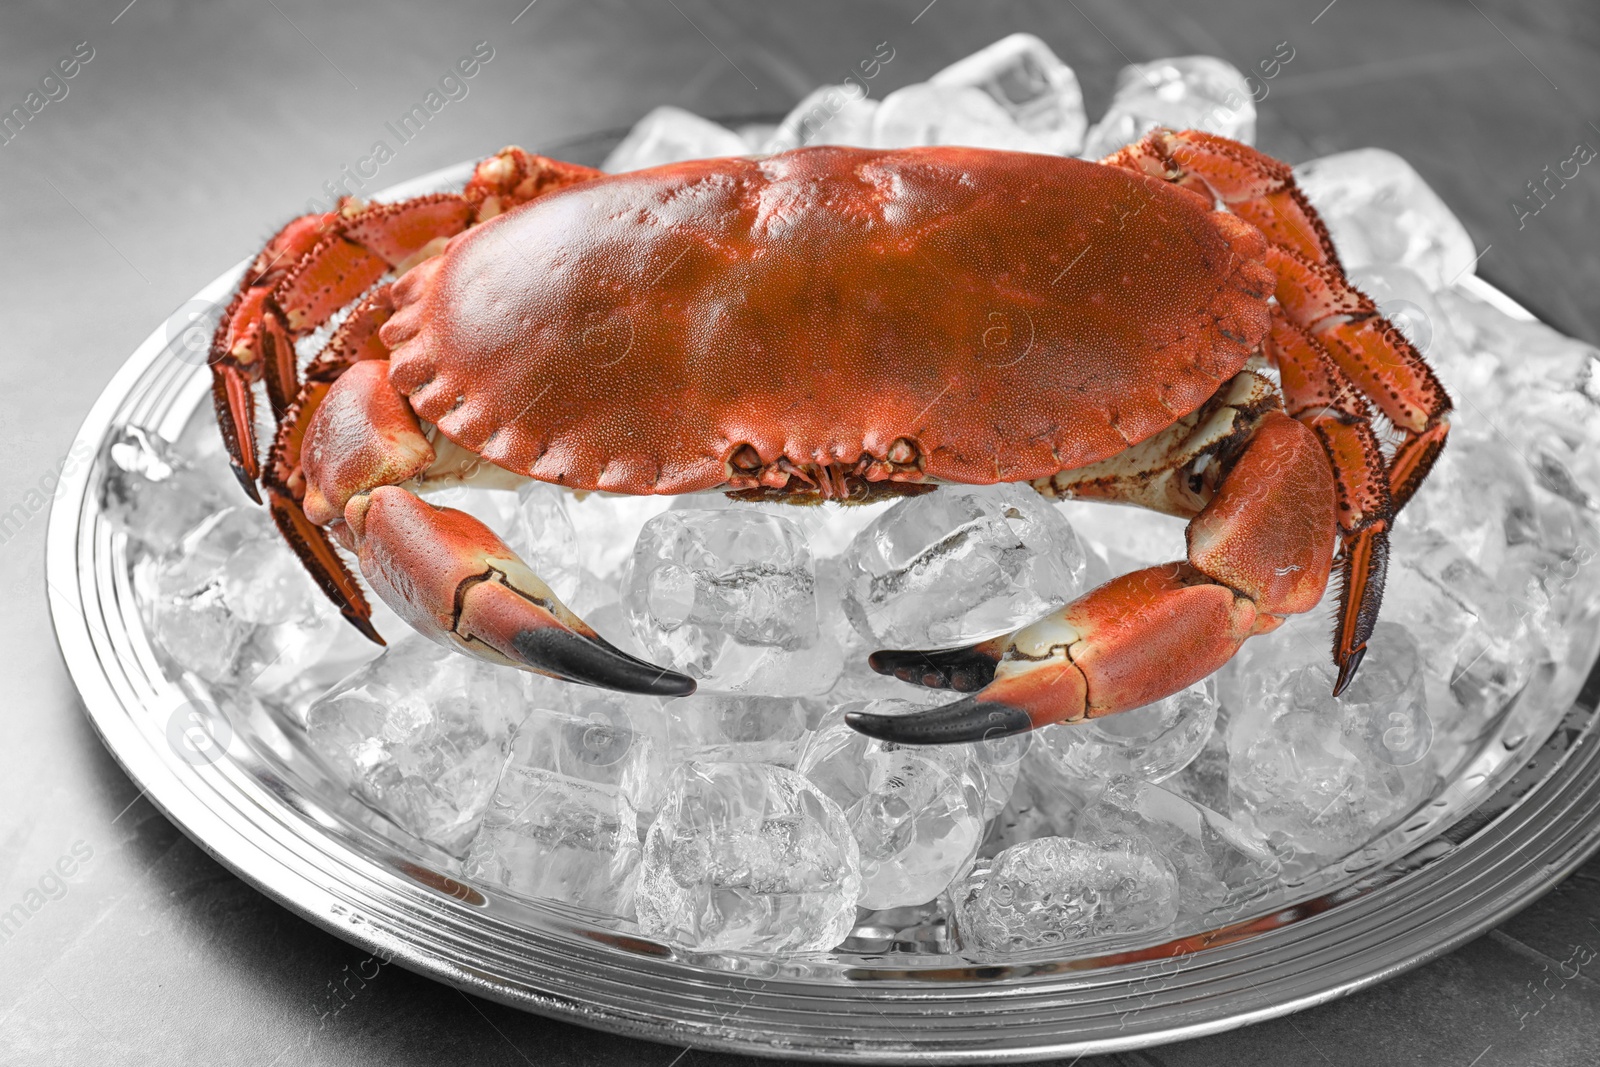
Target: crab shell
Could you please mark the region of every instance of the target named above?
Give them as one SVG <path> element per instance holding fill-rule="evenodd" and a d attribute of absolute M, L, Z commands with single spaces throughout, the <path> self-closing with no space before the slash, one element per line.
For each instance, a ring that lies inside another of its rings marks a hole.
<path fill-rule="evenodd" d="M 769 158 L 697 161 L 596 179 L 547 195 L 463 233 L 393 286 L 395 313 L 380 332 L 390 355 L 390 380 L 420 416 L 453 442 L 516 474 L 577 488 L 639 494 L 782 485 L 792 477 L 831 468 L 860 479 L 981 483 L 1037 479 L 1113 456 L 1193 411 L 1244 366 L 1268 332 L 1273 273 L 1261 264 L 1262 234 L 1187 190 L 1144 175 L 1071 158 L 950 148 L 878 151 L 828 146 Z"/>

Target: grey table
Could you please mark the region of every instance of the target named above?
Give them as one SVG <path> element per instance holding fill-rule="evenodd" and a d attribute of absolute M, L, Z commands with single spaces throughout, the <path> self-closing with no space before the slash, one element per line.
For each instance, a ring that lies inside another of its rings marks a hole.
<path fill-rule="evenodd" d="M 409 0 L 330 7 L 301 0 L 112 0 L 53 5 L 34 0 L 0 8 L 0 112 L 10 112 L 81 42 L 93 53 L 0 153 L 0 425 L 8 456 L 0 468 L 0 513 L 50 485 L 82 415 L 117 366 L 151 328 L 340 175 L 480 40 L 494 58 L 380 173 L 384 184 L 515 142 L 534 146 L 628 123 L 663 101 L 719 116 L 777 112 L 889 41 L 895 52 L 877 87 L 905 85 L 1009 31 L 1036 31 L 1081 73 L 1092 115 L 1105 105 L 1116 69 L 1128 61 L 1207 51 L 1247 68 L 1288 40 L 1296 53 L 1262 105 L 1261 144 L 1289 160 L 1370 144 L 1403 152 L 1462 215 L 1484 255 L 1478 269 L 1568 332 L 1600 342 L 1600 164 L 1588 166 L 1522 225 L 1509 204 L 1583 142 L 1600 146 L 1600 8 L 1590 0 L 1416 2 L 1228 0 L 1205 11 L 1147 0 L 969 4 L 959 0 L 764 4 L 701 0 L 584 3 L 579 0 Z M 43 514 L 0 536 L 0 660 L 6 665 L 0 770 L 0 911 L 40 890 L 46 902 L 11 936 L 0 933 L 0 1061 L 10 1064 L 628 1063 L 665 1067 L 732 1059 L 620 1039 L 517 1013 L 390 967 L 373 974 L 363 954 L 280 909 L 220 867 L 144 801 L 92 734 L 54 648 L 43 596 Z M 1243 1031 L 1095 1062 L 1150 1064 L 1593 1064 L 1600 1039 L 1600 987 L 1592 963 L 1600 943 L 1600 862 L 1592 862 L 1519 916 L 1454 953 L 1358 995 Z M 46 875 L 64 855 L 73 876 L 57 881 Z"/>

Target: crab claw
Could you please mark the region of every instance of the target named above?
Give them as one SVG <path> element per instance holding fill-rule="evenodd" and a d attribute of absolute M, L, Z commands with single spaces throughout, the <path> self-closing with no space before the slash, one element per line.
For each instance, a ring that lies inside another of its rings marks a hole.
<path fill-rule="evenodd" d="M 1140 707 L 1198 681 L 1227 661 L 1249 635 L 1276 623 L 1271 615 L 1260 618 L 1252 602 L 1184 563 L 1171 563 L 1123 575 L 1012 634 L 967 648 L 930 653 L 878 652 L 870 660 L 877 671 L 935 687 L 964 687 L 981 678 L 986 664 L 992 664 L 992 678 L 977 693 L 950 704 L 909 714 L 846 713 L 846 722 L 858 731 L 881 740 L 904 744 L 941 744 L 990 740 L 1060 722 L 1074 722 Z"/>
<path fill-rule="evenodd" d="M 952 703 L 906 715 L 846 712 L 847 725 L 868 736 L 900 744 L 929 745 L 991 740 L 1031 730 L 1048 723 L 1083 718 L 1087 700 L 1087 680 L 1065 650 L 1080 637 L 1059 615 L 1049 616 L 1017 633 L 968 648 L 935 652 L 879 651 L 869 661 L 876 671 L 931 688 L 978 689 L 976 693 Z M 1043 656 L 1016 658 L 1019 646 L 1029 650 L 1043 644 Z"/>
<path fill-rule="evenodd" d="M 607 642 L 561 602 L 532 570 L 484 524 L 459 510 L 432 506 L 404 488 L 386 484 L 351 499 L 344 514 L 358 545 L 362 572 L 375 591 L 420 633 L 489 661 L 518 667 L 542 675 L 620 691 L 661 696 L 683 696 L 695 691 L 694 680 L 631 656 Z"/>

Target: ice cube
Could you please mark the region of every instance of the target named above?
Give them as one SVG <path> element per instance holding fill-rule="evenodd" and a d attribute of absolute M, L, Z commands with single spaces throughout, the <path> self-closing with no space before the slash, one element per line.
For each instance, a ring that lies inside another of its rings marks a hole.
<path fill-rule="evenodd" d="M 162 590 L 158 579 L 158 587 L 148 598 L 151 628 L 159 645 L 176 663 L 211 682 L 230 682 L 240 650 L 256 628 L 234 615 L 224 600 L 219 586 L 213 583 L 182 591 Z"/>
<path fill-rule="evenodd" d="M 252 538 L 244 543 L 223 563 L 220 578 L 223 600 L 237 617 L 251 623 L 267 625 L 311 620 L 318 615 L 325 601 L 296 555 L 278 540 L 278 531 L 273 527 L 264 538 Z M 282 550 L 271 548 L 276 542 Z"/>
<path fill-rule="evenodd" d="M 1539 486 L 1589 511 L 1600 499 L 1600 348 L 1566 337 L 1540 323 L 1516 320 L 1464 290 L 1449 289 L 1436 296 L 1461 353 L 1446 364 L 1430 356 L 1457 400 L 1457 411 L 1452 412 L 1453 438 L 1468 430 L 1488 436 L 1521 459 Z"/>
<path fill-rule="evenodd" d="M 643 116 L 600 165 L 606 173 L 622 173 L 680 161 L 744 155 L 749 151 L 743 139 L 732 130 L 680 108 L 661 105 Z"/>
<path fill-rule="evenodd" d="M 1496 575 L 1497 583 L 1506 592 L 1535 637 L 1544 644 L 1549 659 L 1558 663 L 1569 662 L 1575 653 L 1582 657 L 1589 621 L 1600 612 L 1600 599 L 1597 595 L 1595 561 L 1600 559 L 1600 533 L 1590 511 L 1538 488 L 1534 492 L 1535 538 L 1509 547 L 1507 558 Z"/>
<path fill-rule="evenodd" d="M 1177 902 L 1180 915 L 1203 915 L 1227 909 L 1234 912 L 1277 885 L 1285 865 L 1260 834 L 1245 829 L 1218 812 L 1196 804 L 1157 785 L 1125 777 L 1108 781 L 1078 819 L 1074 838 L 1106 847 L 1131 838 L 1150 843 L 1174 868 L 1180 891 Z"/>
<path fill-rule="evenodd" d="M 1452 542 L 1430 528 L 1421 530 L 1402 522 L 1395 531 L 1385 602 L 1386 618 L 1409 629 L 1429 652 L 1424 672 L 1431 707 L 1439 711 L 1435 725 L 1461 738 L 1472 738 L 1527 685 L 1537 665 L 1549 658 L 1534 626 L 1543 604 L 1518 604 Z"/>
<path fill-rule="evenodd" d="M 865 653 L 861 653 L 862 667 L 846 673 L 828 694 L 829 714 L 813 726 L 820 731 L 825 723 L 841 724 L 846 709 L 864 709 L 887 714 L 905 714 L 951 702 L 958 696 L 950 691 L 918 687 L 876 674 L 865 667 Z M 973 777 L 982 795 L 982 816 L 985 821 L 992 819 L 1007 805 L 1018 782 L 1022 765 L 1030 750 L 1034 734 L 1023 734 L 966 744 L 939 747 L 947 754 L 959 757 L 963 772 Z M 865 680 L 868 674 L 877 682 L 873 684 Z"/>
<path fill-rule="evenodd" d="M 1244 76 L 1232 64 L 1213 56 L 1198 55 L 1158 60 L 1124 67 L 1118 74 L 1112 102 L 1104 116 L 1089 130 L 1083 155 L 1096 160 L 1136 141 L 1158 125 L 1177 130 L 1199 129 L 1250 144 L 1254 143 L 1256 114 L 1253 98 Z"/>
<path fill-rule="evenodd" d="M 1527 403 L 1516 403 L 1508 389 L 1502 396 L 1519 409 L 1514 447 L 1539 487 L 1587 512 L 1600 511 L 1600 406 L 1573 387 L 1527 392 Z M 1600 352 L 1595 353 L 1596 366 L 1600 369 Z"/>
<path fill-rule="evenodd" d="M 317 604 L 317 614 L 307 620 L 294 620 L 279 624 L 257 626 L 246 639 L 231 670 L 233 685 L 247 688 L 278 706 L 290 698 L 299 679 L 352 636 L 360 638 L 363 653 L 377 651 L 371 642 L 354 631 L 326 600 Z"/>
<path fill-rule="evenodd" d="M 663 708 L 667 727 L 668 750 L 673 763 L 691 760 L 709 763 L 732 762 L 758 762 L 794 768 L 809 735 L 808 723 L 821 715 L 822 702 L 793 696 L 767 696 L 721 693 L 703 689 L 690 696 L 666 701 Z"/>
<path fill-rule="evenodd" d="M 1040 138 L 1048 151 L 1075 156 L 1082 146 L 1087 123 L 1081 90 L 1075 73 L 1038 37 L 1024 33 L 1014 33 L 955 63 L 929 78 L 930 84 L 943 87 L 970 87 L 984 90 L 1004 108 L 1021 129 Z"/>
<path fill-rule="evenodd" d="M 1228 760 L 1227 743 L 1228 727 L 1227 706 L 1225 701 L 1219 708 L 1216 721 L 1204 745 L 1194 759 L 1177 774 L 1163 781 L 1162 786 L 1200 806 L 1221 812 L 1229 811 Z"/>
<path fill-rule="evenodd" d="M 726 641 L 705 682 L 723 693 L 757 696 L 818 697 L 830 692 L 845 667 L 845 653 L 841 639 L 855 636 L 844 616 L 840 601 L 841 583 L 836 559 L 818 563 L 816 583 L 817 593 L 818 637 L 801 648 L 741 644 L 737 641 Z M 785 508 L 789 513 L 800 509 Z"/>
<path fill-rule="evenodd" d="M 978 783 L 983 793 L 983 816 L 986 821 L 994 818 L 1007 804 L 1020 779 L 1022 765 L 1034 741 L 1027 733 L 976 742 L 970 745 L 979 768 Z"/>
<path fill-rule="evenodd" d="M 730 498 L 726 493 L 698 493 L 671 498 L 671 511 L 718 511 L 730 509 L 772 515 L 793 523 L 802 530 L 813 555 L 819 562 L 819 579 L 821 570 L 820 561 L 841 555 L 860 531 L 893 506 L 894 500 L 844 504 L 833 501 L 803 504 L 775 500 L 752 501 Z"/>
<path fill-rule="evenodd" d="M 644 933 L 708 951 L 795 953 L 824 951 L 842 941 L 854 924 L 861 881 L 857 848 L 841 809 L 796 772 L 764 764 L 687 764 L 676 769 L 667 795 L 647 835 L 636 899 L 639 926 Z"/>
<path fill-rule="evenodd" d="M 619 601 L 614 601 L 596 609 L 591 609 L 584 614 L 585 618 L 596 631 L 614 645 L 631 655 L 642 658 L 647 654 L 634 636 L 631 628 L 628 623 L 624 609 Z"/>
<path fill-rule="evenodd" d="M 843 650 L 832 634 L 823 633 L 808 647 L 791 651 L 780 648 L 757 648 L 729 644 L 714 673 L 720 686 L 726 691 L 754 695 L 784 695 L 817 697 L 827 693 L 840 675 L 843 667 Z"/>
<path fill-rule="evenodd" d="M 586 721 L 594 725 L 578 738 L 585 748 L 579 754 L 586 763 L 600 768 L 607 781 L 613 781 L 645 822 L 663 796 L 669 774 L 678 761 L 671 752 L 671 723 L 659 697 L 610 691 L 534 676 L 526 679 L 531 692 L 530 707 L 535 711 Z"/>
<path fill-rule="evenodd" d="M 1085 591 L 1086 555 L 1072 528 L 1055 508 L 1027 486 L 1010 484 L 986 487 L 944 485 L 936 492 L 899 501 L 860 532 L 843 557 L 846 570 L 845 611 L 858 632 L 881 647 L 921 647 L 954 645 L 1003 632 L 1033 620 Z"/>
<path fill-rule="evenodd" d="M 880 103 L 868 97 L 864 88 L 858 84 L 822 86 L 812 91 L 795 106 L 773 132 L 761 150 L 768 153 L 774 153 L 805 145 L 821 144 L 871 146 L 873 122 Z"/>
<path fill-rule="evenodd" d="M 1449 290 L 1437 294 L 1439 320 L 1435 332 L 1445 335 L 1428 353 L 1457 401 L 1450 442 L 1434 466 L 1426 483 L 1399 519 L 1396 537 L 1422 528 L 1449 540 L 1513 600 L 1555 659 L 1562 659 L 1573 629 L 1568 623 L 1584 597 L 1572 595 L 1588 583 L 1572 581 L 1596 552 L 1596 526 L 1589 517 L 1600 486 L 1600 406 L 1582 391 L 1589 366 L 1600 365 L 1600 353 L 1534 323 L 1518 322 L 1461 291 Z"/>
<path fill-rule="evenodd" d="M 735 131 L 751 154 L 765 154 L 770 151 L 769 147 L 778 130 L 777 123 L 747 123 L 736 127 Z"/>
<path fill-rule="evenodd" d="M 1406 160 L 1384 149 L 1365 148 L 1324 157 L 1296 166 L 1294 176 L 1329 229 L 1344 268 L 1397 264 L 1411 269 L 1434 290 L 1449 286 L 1472 271 L 1477 253 L 1465 227 Z"/>
<path fill-rule="evenodd" d="M 105 475 L 100 487 L 102 512 L 118 529 L 158 551 L 166 551 L 206 518 L 232 504 L 243 503 L 241 492 L 228 493 L 214 478 L 185 458 L 175 446 L 154 432 L 131 424 L 112 431 L 102 450 Z"/>
<path fill-rule="evenodd" d="M 1440 455 L 1422 489 L 1398 518 L 1398 537 L 1413 531 L 1433 531 L 1450 541 L 1487 574 L 1498 573 L 1512 546 L 1539 540 L 1541 532 L 1531 473 L 1503 440 L 1465 427 L 1452 433 L 1447 449 Z"/>
<path fill-rule="evenodd" d="M 1589 417 L 1600 398 L 1600 392 L 1594 388 L 1596 370 L 1600 370 L 1600 350 L 1590 343 L 1565 336 L 1542 323 L 1514 318 L 1462 288 L 1448 288 L 1436 294 L 1437 303 L 1448 314 L 1447 325 L 1463 350 L 1487 356 L 1497 381 L 1553 392 L 1577 392 L 1580 431 L 1590 440 L 1600 432 Z"/>
<path fill-rule="evenodd" d="M 1238 704 L 1230 709 L 1229 738 L 1230 815 L 1236 822 L 1308 857 L 1332 861 L 1346 855 L 1414 810 L 1437 785 L 1432 729 L 1419 646 L 1405 628 L 1390 620 L 1378 623 L 1356 679 L 1339 699 L 1331 695 L 1335 675 L 1328 653 L 1322 619 L 1301 617 L 1248 644 L 1237 669 Z"/>
<path fill-rule="evenodd" d="M 1072 836 L 1080 815 L 1098 793 L 1101 784 L 1066 777 L 1043 755 L 1041 746 L 1030 740 L 1017 764 L 1018 773 L 1006 804 L 992 819 L 979 850 L 979 857 L 991 859 L 1006 849 L 1036 838 Z M 1034 734 L 1026 734 L 1021 737 L 1027 742 Z"/>
<path fill-rule="evenodd" d="M 455 855 L 463 854 L 489 805 L 506 758 L 512 730 L 528 712 L 528 675 L 511 668 L 491 665 L 414 634 L 399 641 L 315 702 L 308 711 L 308 736 L 312 746 L 355 793 L 401 828 Z"/>
<path fill-rule="evenodd" d="M 842 808 L 859 848 L 862 883 L 860 906 L 875 909 L 921 904 L 933 899 L 970 866 L 984 832 L 985 772 L 973 745 L 900 747 L 865 737 L 845 724 L 843 716 L 849 710 L 885 711 L 881 703 L 842 706 L 834 710 L 808 744 L 797 769 Z"/>
<path fill-rule="evenodd" d="M 1462 428 L 1475 425 L 1519 453 L 1543 487 L 1587 509 L 1600 497 L 1600 348 L 1564 336 L 1540 323 L 1516 320 L 1466 292 L 1452 288 L 1436 295 L 1462 354 L 1446 365 L 1432 359 L 1459 402 L 1451 421 Z M 1503 417 L 1516 410 L 1515 418 Z"/>
<path fill-rule="evenodd" d="M 463 872 L 478 881 L 526 897 L 558 900 L 617 915 L 631 916 L 634 885 L 641 854 L 637 812 L 627 788 L 638 780 L 640 767 L 652 763 L 652 739 L 615 712 L 603 696 L 585 700 L 579 693 L 551 692 L 553 700 L 534 697 L 532 711 L 517 728 L 492 801 L 466 856 Z"/>
<path fill-rule="evenodd" d="M 310 662 L 295 662 L 295 674 L 269 694 L 275 710 L 304 729 L 310 705 L 349 675 L 378 658 L 385 650 L 385 646 L 377 645 L 340 616 L 332 615 L 328 631 L 318 630 L 313 635 L 318 642 Z M 369 598 L 372 626 L 391 644 L 415 632 L 381 598 Z M 287 626 L 270 628 L 269 633 L 298 633 L 298 627 Z M 277 674 L 276 664 L 267 675 Z"/>
<path fill-rule="evenodd" d="M 923 707 L 929 707 L 959 699 L 959 695 L 948 690 L 931 689 L 909 684 L 892 676 L 877 673 L 869 666 L 869 655 L 879 646 L 878 642 L 863 638 L 852 630 L 849 641 L 844 647 L 842 672 L 825 696 L 831 706 L 856 701 L 897 700 Z"/>
<path fill-rule="evenodd" d="M 260 693 L 274 690 L 320 656 L 335 629 L 336 613 L 284 541 L 264 509 L 247 505 L 222 509 L 185 535 L 176 548 L 152 564 L 144 597 L 156 640 L 172 659 L 209 681 L 250 685 Z"/>
<path fill-rule="evenodd" d="M 680 501 L 705 497 L 634 496 L 596 492 L 571 493 L 556 487 L 546 487 L 535 484 L 518 491 L 524 501 L 545 489 L 551 489 L 558 494 L 574 530 L 578 566 L 608 584 L 620 586 L 624 571 L 639 538 L 649 520 L 666 511 Z"/>
<path fill-rule="evenodd" d="M 1194 759 L 1211 735 L 1219 707 L 1215 679 L 1208 677 L 1170 696 L 1140 708 L 1079 723 L 1048 726 L 1036 732 L 1038 746 L 1063 774 L 1084 779 L 1103 779 L 1123 775 L 1158 783 L 1178 773 Z"/>
<path fill-rule="evenodd" d="M 734 647 L 731 667 L 720 664 L 730 646 L 796 651 L 814 646 L 818 639 L 815 568 L 801 529 L 784 518 L 740 509 L 712 511 L 671 511 L 652 518 L 639 536 L 625 581 L 623 602 L 636 636 L 652 658 L 716 685 L 728 674 L 746 671 L 750 657 Z"/>
<path fill-rule="evenodd" d="M 1043 153 L 1051 151 L 1051 139 L 1022 128 L 1003 104 L 983 90 L 975 87 L 917 83 L 889 93 L 873 116 L 872 144 L 883 149 L 923 145 L 958 145 L 983 148 Z"/>
<path fill-rule="evenodd" d="M 1067 519 L 1086 547 L 1098 551 L 1105 559 L 1113 576 L 1159 564 L 1187 558 L 1186 530 L 1187 521 L 1177 517 L 1139 509 L 1096 501 L 1065 500 L 1055 505 L 1058 512 Z"/>
<path fill-rule="evenodd" d="M 1178 881 L 1172 864 L 1147 842 L 1132 838 L 1104 845 L 1057 837 L 1043 837 L 1008 848 L 952 889 L 958 930 L 964 947 L 996 957 L 1114 935 L 1149 934 L 1169 928 L 1177 917 Z"/>

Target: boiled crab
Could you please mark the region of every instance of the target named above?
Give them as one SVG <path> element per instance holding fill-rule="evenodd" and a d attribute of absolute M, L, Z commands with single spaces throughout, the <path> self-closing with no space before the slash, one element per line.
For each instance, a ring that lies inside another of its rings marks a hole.
<path fill-rule="evenodd" d="M 912 682 L 976 692 L 945 706 L 904 716 L 855 715 L 852 725 L 876 737 L 914 743 L 972 740 L 1136 708 L 1189 685 L 1223 665 L 1246 639 L 1318 604 L 1335 565 L 1342 581 L 1333 652 L 1341 691 L 1360 663 L 1380 605 L 1390 525 L 1444 446 L 1450 400 L 1416 350 L 1345 277 L 1325 229 L 1282 162 L 1207 133 L 1159 130 L 1101 162 L 952 147 L 881 150 L 813 146 L 762 158 L 706 159 L 613 176 L 509 148 L 478 165 L 465 190 L 296 218 L 256 258 L 217 333 L 211 357 L 218 414 L 236 472 L 253 497 L 260 481 L 280 530 L 345 616 L 375 640 L 367 600 L 334 544 L 353 552 L 369 585 L 418 631 L 491 661 L 592 685 L 667 696 L 692 692 L 693 680 L 622 653 L 571 612 L 492 530 L 460 511 L 428 505 L 417 492 L 441 484 L 507 485 L 528 477 L 581 490 L 660 495 L 720 489 L 742 497 L 851 501 L 953 483 L 1029 482 L 1042 494 L 1129 503 L 1189 518 L 1187 559 L 1120 576 L 1017 632 L 960 650 L 876 652 L 873 667 Z M 280 429 L 263 463 L 255 443 L 253 383 L 263 380 Z M 298 374 L 294 343 L 354 304 L 319 355 Z"/>

